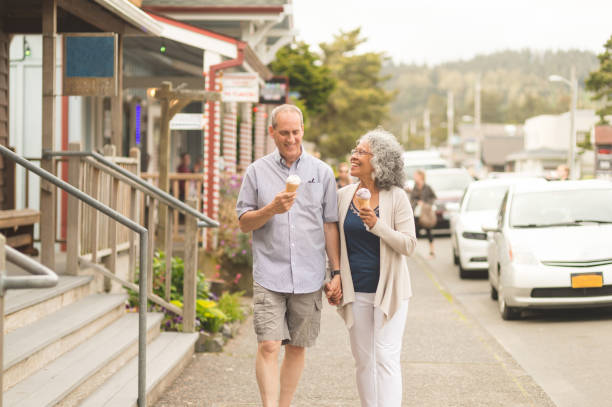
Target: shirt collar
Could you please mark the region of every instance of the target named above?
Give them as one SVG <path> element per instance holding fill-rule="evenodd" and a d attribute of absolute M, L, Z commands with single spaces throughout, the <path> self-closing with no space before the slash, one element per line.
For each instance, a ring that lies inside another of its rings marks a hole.
<path fill-rule="evenodd" d="M 274 161 L 276 162 L 284 168 L 290 168 L 288 167 L 287 167 L 285 159 L 281 156 L 279 151 L 277 147 L 273 153 Z M 304 149 L 302 145 L 300 146 L 301 150 L 301 154 L 295 162 L 296 167 L 305 156 L 306 154 Z"/>

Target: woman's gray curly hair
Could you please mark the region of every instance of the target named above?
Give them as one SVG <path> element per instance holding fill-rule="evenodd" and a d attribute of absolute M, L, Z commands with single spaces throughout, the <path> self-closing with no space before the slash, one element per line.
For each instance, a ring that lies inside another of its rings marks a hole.
<path fill-rule="evenodd" d="M 359 139 L 357 143 L 364 141 L 368 143 L 373 155 L 371 161 L 374 171 L 372 175 L 376 185 L 379 189 L 388 190 L 394 185 L 403 189 L 406 178 L 403 159 L 402 160 L 403 149 L 393 134 L 385 130 L 381 126 L 368 132 Z"/>

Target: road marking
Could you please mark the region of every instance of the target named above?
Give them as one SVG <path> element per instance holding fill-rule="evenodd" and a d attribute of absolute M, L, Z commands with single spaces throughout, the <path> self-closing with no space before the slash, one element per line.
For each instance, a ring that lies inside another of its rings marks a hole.
<path fill-rule="evenodd" d="M 454 312 L 457 314 L 459 320 L 469 326 L 473 333 L 482 345 L 493 358 L 498 361 L 498 363 L 514 383 L 530 405 L 535 406 L 535 402 L 533 398 L 526 390 L 515 375 L 510 370 L 502 358 L 492 349 L 483 336 L 479 334 L 471 320 L 457 307 L 455 299 L 452 295 L 441 283 L 434 274 L 433 268 L 425 261 L 424 257 L 417 252 L 416 251 L 412 257 L 421 267 L 421 268 L 433 283 L 441 294 L 449 303 Z"/>

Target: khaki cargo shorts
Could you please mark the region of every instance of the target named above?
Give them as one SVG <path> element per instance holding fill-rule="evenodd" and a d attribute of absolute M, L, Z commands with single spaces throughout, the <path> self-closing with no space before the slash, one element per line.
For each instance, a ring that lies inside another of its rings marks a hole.
<path fill-rule="evenodd" d="M 317 290 L 316 292 L 303 294 L 280 293 L 269 290 L 254 282 L 253 300 L 254 304 L 254 327 L 258 342 L 267 341 L 282 341 L 283 346 L 288 344 L 299 347 L 309 347 L 314 345 L 320 330 L 320 325 L 322 302 L 322 290 Z"/>

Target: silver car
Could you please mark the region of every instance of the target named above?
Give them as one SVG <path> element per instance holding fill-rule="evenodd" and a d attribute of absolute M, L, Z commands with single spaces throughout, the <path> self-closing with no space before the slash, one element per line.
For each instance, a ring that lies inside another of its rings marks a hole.
<path fill-rule="evenodd" d="M 488 247 L 487 234 L 482 231 L 481 226 L 485 223 L 490 223 L 495 221 L 501 203 L 509 187 L 518 183 L 533 182 L 547 183 L 543 178 L 530 178 L 514 176 L 497 179 L 490 179 L 473 182 L 468 186 L 460 204 L 459 212 L 452 217 L 450 222 L 452 251 L 454 262 L 458 267 L 460 277 L 465 278 L 475 271 L 488 270 L 488 264 L 487 251 Z"/>
<path fill-rule="evenodd" d="M 488 250 L 491 297 L 498 300 L 500 314 L 504 320 L 519 318 L 522 310 L 528 308 L 554 308 L 612 306 L 612 182 L 591 180 L 593 181 L 555 181 L 542 184 L 521 184 L 512 186 L 505 196 L 498 214 L 496 224 L 483 225 L 482 229 L 492 235 Z"/>

